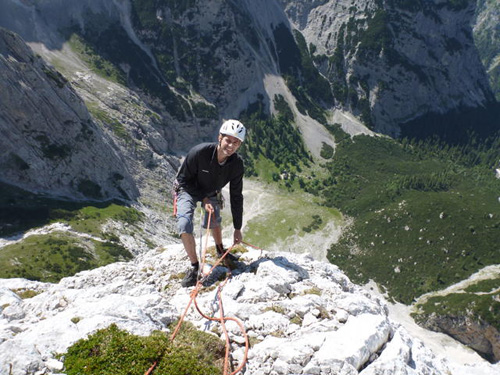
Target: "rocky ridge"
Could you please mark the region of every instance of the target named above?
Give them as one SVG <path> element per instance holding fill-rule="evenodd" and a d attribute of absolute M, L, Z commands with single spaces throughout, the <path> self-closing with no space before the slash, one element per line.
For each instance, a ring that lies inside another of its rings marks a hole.
<path fill-rule="evenodd" d="M 487 363 L 461 364 L 435 354 L 420 341 L 414 338 L 400 325 L 389 319 L 386 302 L 381 298 L 352 283 L 335 265 L 316 261 L 311 256 L 250 250 L 242 255 L 241 262 L 222 292 L 225 313 L 242 321 L 253 344 L 250 348 L 244 374 L 260 375 L 269 374 L 419 374 L 492 375 L 498 373 L 499 367 Z M 70 345 L 98 329 L 114 324 L 134 334 L 147 335 L 154 330 L 163 330 L 183 312 L 190 297 L 190 289 L 181 288 L 176 275 L 188 265 L 181 245 L 171 245 L 140 255 L 128 263 L 117 263 L 62 279 L 57 285 L 18 279 L 0 279 L 0 374 L 62 374 L 64 364 L 55 357 L 56 353 L 64 353 Z M 233 360 L 237 362 L 243 359 L 243 341 L 238 326 L 228 323 Z M 219 314 L 212 308 L 216 290 L 209 288 L 198 295 L 197 302 L 204 312 Z M 201 330 L 218 332 L 213 323 L 209 324 L 192 308 L 185 317 Z M 32 298 L 22 299 L 18 295 L 27 290 L 39 293 Z M 219 266 L 214 270 L 215 278 L 227 271 Z"/>
<path fill-rule="evenodd" d="M 67 46 L 63 48 L 63 52 L 50 52 L 44 45 L 38 45 L 38 51 L 43 54 L 49 54 L 55 59 L 64 58 L 66 65 L 62 75 L 32 51 L 17 34 L 0 28 L 0 42 L 3 46 L 0 58 L 0 69 L 5 71 L 0 80 L 2 117 L 0 128 L 8 136 L 1 139 L 3 153 L 0 158 L 3 181 L 30 191 L 53 196 L 96 200 L 115 198 L 135 200 L 140 196 L 141 202 L 149 205 L 158 200 L 159 192 L 168 197 L 168 188 L 164 187 L 166 181 L 171 181 L 179 165 L 178 158 L 168 153 L 169 147 L 165 135 L 158 132 L 154 126 L 160 116 L 150 111 L 137 94 L 121 85 L 106 80 L 91 72 Z"/>

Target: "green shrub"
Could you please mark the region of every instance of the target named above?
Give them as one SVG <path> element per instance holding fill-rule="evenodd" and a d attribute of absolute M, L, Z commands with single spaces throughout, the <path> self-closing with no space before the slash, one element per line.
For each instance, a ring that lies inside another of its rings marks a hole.
<path fill-rule="evenodd" d="M 275 108 L 284 119 L 284 120 L 288 121 L 292 121 L 294 120 L 294 116 L 292 111 L 288 104 L 284 98 L 281 94 L 276 94 L 274 98 L 274 104 Z"/>
<path fill-rule="evenodd" d="M 324 142 L 322 142 L 322 148 L 320 152 L 320 156 L 325 159 L 330 159 L 333 157 L 334 151 L 333 147 Z"/>
<path fill-rule="evenodd" d="M 18 290 L 12 290 L 22 299 L 27 299 L 32 298 L 41 293 L 41 292 L 33 290 L 27 289 L 20 289 Z"/>
<path fill-rule="evenodd" d="M 144 337 L 133 335 L 119 328 L 114 324 L 91 335 L 86 339 L 82 339 L 72 345 L 64 355 L 65 374 L 69 375 L 98 374 L 104 375 L 137 374 L 143 374 L 156 362 L 154 375 L 214 375 L 223 373 L 221 366 L 224 354 L 224 343 L 213 335 L 198 331 L 188 323 L 183 323 L 180 332 L 173 342 L 163 332 L 155 332 L 151 335 Z"/>

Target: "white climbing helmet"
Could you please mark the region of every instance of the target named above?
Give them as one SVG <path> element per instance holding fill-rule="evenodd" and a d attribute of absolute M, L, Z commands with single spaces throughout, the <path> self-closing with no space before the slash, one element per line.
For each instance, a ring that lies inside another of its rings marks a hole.
<path fill-rule="evenodd" d="M 231 119 L 226 121 L 222 124 L 222 125 L 219 133 L 225 135 L 229 135 L 237 138 L 243 142 L 245 138 L 246 132 L 246 130 L 243 124 L 237 120 Z"/>

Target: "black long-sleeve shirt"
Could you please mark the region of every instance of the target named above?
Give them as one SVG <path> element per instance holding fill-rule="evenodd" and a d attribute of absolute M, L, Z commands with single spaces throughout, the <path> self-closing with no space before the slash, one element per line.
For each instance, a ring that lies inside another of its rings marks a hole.
<path fill-rule="evenodd" d="M 243 197 L 242 193 L 244 168 L 243 161 L 239 155 L 235 153 L 229 157 L 223 165 L 219 164 L 217 158 L 217 143 L 202 143 L 192 148 L 188 153 L 177 174 L 177 178 L 180 188 L 200 200 L 215 195 L 217 191 L 220 191 L 229 181 L 230 185 L 230 202 L 234 228 L 240 230 L 242 225 L 243 207 Z"/>

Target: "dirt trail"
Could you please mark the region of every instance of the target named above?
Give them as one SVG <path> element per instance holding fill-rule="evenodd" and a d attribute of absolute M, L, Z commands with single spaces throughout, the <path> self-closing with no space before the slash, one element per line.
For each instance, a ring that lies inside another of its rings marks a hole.
<path fill-rule="evenodd" d="M 442 290 L 431 292 L 423 295 L 418 298 L 416 304 L 421 304 L 426 302 L 430 298 L 436 296 L 444 296 L 448 294 L 455 293 L 459 293 L 463 292 L 466 288 L 480 281 L 490 279 L 500 279 L 500 265 L 490 265 L 485 267 L 473 274 L 467 279 L 461 281 Z"/>

